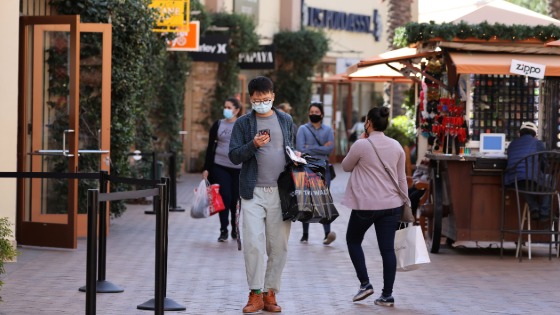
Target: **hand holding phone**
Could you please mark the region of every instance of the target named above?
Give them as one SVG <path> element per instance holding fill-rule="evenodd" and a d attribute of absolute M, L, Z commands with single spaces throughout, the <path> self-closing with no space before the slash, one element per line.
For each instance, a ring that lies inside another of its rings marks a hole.
<path fill-rule="evenodd" d="M 258 131 L 258 134 L 261 135 L 268 135 L 270 139 L 270 129 L 262 129 Z"/>
<path fill-rule="evenodd" d="M 256 147 L 259 148 L 266 144 L 266 143 L 270 142 L 270 129 L 262 129 L 258 131 L 259 132 L 255 136 L 253 141 Z M 268 136 L 268 140 L 267 137 L 264 136 Z"/>

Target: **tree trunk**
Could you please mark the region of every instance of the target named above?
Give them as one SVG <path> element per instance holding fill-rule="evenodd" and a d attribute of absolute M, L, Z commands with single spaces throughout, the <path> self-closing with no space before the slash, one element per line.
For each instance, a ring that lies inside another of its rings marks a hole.
<path fill-rule="evenodd" d="M 547 0 L 547 7 L 548 15 L 551 17 L 555 19 L 560 19 L 560 1 L 558 0 Z"/>

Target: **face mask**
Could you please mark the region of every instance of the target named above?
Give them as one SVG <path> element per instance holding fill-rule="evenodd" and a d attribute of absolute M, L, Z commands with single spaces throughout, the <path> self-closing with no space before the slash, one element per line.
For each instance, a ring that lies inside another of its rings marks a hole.
<path fill-rule="evenodd" d="M 233 114 L 233 110 L 225 108 L 223 111 L 223 115 L 226 119 L 230 119 L 234 116 Z"/>
<path fill-rule="evenodd" d="M 312 114 L 314 115 L 309 115 L 309 118 L 312 123 L 316 123 L 321 121 L 322 119 L 321 115 Z"/>
<path fill-rule="evenodd" d="M 271 110 L 272 106 L 272 102 L 269 102 L 271 103 L 267 105 L 260 103 L 262 104 L 256 105 L 252 105 L 253 110 L 260 114 L 265 114 L 269 112 Z"/>

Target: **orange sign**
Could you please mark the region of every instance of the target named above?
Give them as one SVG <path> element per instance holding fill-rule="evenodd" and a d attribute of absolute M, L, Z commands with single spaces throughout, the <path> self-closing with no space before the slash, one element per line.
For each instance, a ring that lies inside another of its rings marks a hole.
<path fill-rule="evenodd" d="M 181 26 L 177 28 L 176 38 L 172 40 L 168 41 L 168 46 L 167 50 L 174 51 L 199 51 L 200 33 L 199 21 L 191 21 L 188 26 Z"/>

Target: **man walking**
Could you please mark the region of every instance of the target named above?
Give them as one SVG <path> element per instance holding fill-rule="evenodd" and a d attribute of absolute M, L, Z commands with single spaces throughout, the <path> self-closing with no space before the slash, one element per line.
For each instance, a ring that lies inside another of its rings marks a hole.
<path fill-rule="evenodd" d="M 247 279 L 250 291 L 248 303 L 243 309 L 243 313 L 256 313 L 264 309 L 269 312 L 281 312 L 281 307 L 277 304 L 275 295 L 279 292 L 282 272 L 286 263 L 288 242 L 291 225 L 290 221 L 283 221 L 277 180 L 285 165 L 290 160 L 285 151 L 286 146 L 292 147 L 292 118 L 287 114 L 272 108 L 274 99 L 273 84 L 269 78 L 260 76 L 253 79 L 247 84 L 253 110 L 236 121 L 232 131 L 229 150 L 229 158 L 235 164 L 242 164 L 240 175 L 240 189 L 242 221 L 243 249 Z M 264 258 L 266 254 L 268 258 L 265 265 Z"/>

